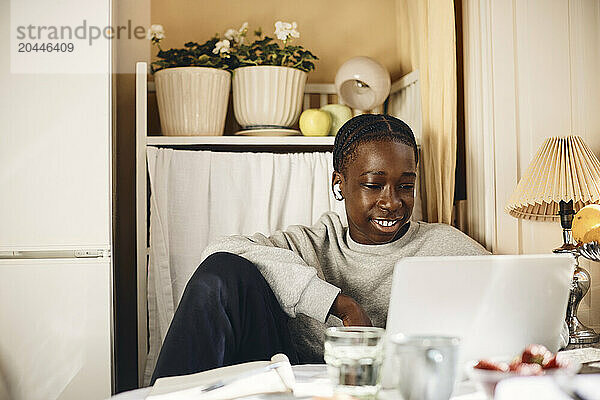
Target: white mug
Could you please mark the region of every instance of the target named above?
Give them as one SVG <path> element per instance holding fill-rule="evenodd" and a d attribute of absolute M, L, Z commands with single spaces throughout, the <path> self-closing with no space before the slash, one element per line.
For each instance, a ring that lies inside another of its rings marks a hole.
<path fill-rule="evenodd" d="M 448 400 L 452 393 L 454 386 L 458 364 L 458 352 L 460 339 L 456 337 L 428 335 L 416 335 L 408 336 L 400 334 L 392 336 L 392 341 L 394 348 L 394 357 L 395 373 L 398 379 L 398 389 L 404 400 Z"/>

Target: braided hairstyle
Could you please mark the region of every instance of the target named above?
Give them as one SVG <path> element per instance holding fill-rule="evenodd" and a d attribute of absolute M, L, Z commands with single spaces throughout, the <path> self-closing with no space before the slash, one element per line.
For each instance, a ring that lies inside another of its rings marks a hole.
<path fill-rule="evenodd" d="M 339 130 L 336 136 L 333 151 L 333 162 L 334 170 L 340 173 L 343 173 L 348 164 L 356 157 L 356 153 L 359 143 L 386 140 L 403 143 L 413 148 L 415 160 L 418 164 L 418 152 L 414 134 L 408 125 L 399 119 L 389 115 L 377 114 L 362 114 L 351 119 L 344 124 Z"/>

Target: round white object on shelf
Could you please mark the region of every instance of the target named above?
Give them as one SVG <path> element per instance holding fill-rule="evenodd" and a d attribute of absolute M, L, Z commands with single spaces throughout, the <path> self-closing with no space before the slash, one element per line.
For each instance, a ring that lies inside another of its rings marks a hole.
<path fill-rule="evenodd" d="M 342 103 L 346 104 L 352 108 L 365 111 L 371 110 L 382 104 L 390 93 L 391 81 L 389 73 L 385 67 L 377 61 L 371 58 L 362 56 L 352 58 L 347 61 L 338 69 L 335 79 L 335 85 L 336 91 Z"/>

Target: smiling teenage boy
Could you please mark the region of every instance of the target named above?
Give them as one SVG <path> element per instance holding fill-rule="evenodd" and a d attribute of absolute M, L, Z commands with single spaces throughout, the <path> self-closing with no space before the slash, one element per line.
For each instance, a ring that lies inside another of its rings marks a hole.
<path fill-rule="evenodd" d="M 332 189 L 336 200 L 344 200 L 348 227 L 343 226 L 340 217 L 328 211 L 311 227 L 296 225 L 267 237 L 259 233 L 248 237 L 239 235 L 224 238 L 208 246 L 203 255 L 203 262 L 189 281 L 164 342 L 153 378 L 201 371 L 220 366 L 268 358 L 278 352 L 285 352 L 293 363 L 323 362 L 324 333 L 327 326 L 373 325 L 383 327 L 386 322 L 394 264 L 403 257 L 489 254 L 482 246 L 450 225 L 409 221 L 413 207 L 418 154 L 413 133 L 405 123 L 391 116 L 366 114 L 352 118 L 342 127 L 336 136 L 333 153 L 334 171 L 332 178 Z"/>

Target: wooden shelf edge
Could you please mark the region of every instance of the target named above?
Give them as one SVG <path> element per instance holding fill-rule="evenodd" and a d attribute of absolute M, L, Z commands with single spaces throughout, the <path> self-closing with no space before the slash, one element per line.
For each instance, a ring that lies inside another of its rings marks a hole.
<path fill-rule="evenodd" d="M 320 137 L 290 136 L 274 136 L 270 137 L 262 136 L 146 136 L 146 145 L 242 145 L 265 146 L 333 146 L 335 138 L 334 136 Z"/>

